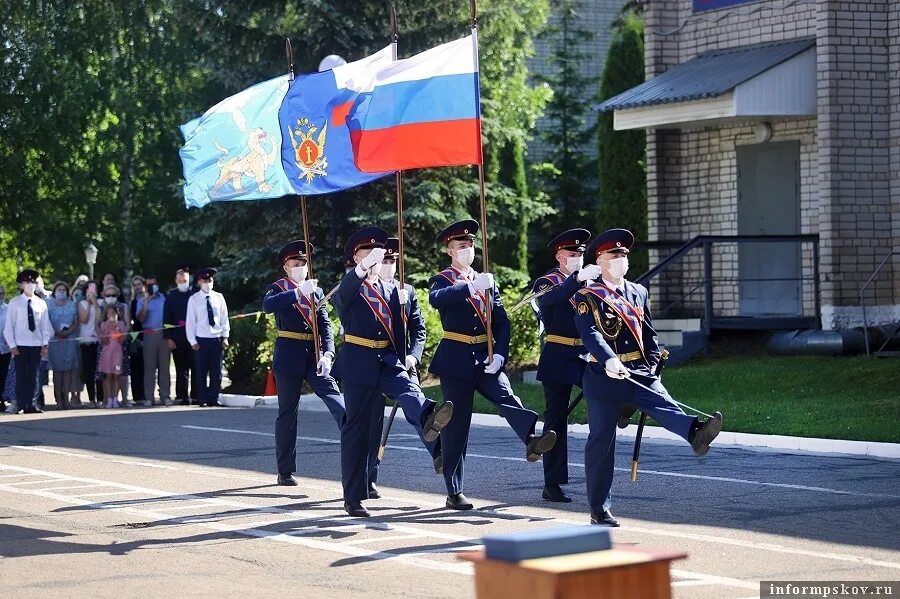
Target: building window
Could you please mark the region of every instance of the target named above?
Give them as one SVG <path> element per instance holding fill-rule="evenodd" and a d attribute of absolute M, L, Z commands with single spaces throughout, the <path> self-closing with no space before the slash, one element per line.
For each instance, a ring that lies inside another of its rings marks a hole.
<path fill-rule="evenodd" d="M 693 0 L 693 8 L 694 12 L 699 12 L 728 7 L 740 4 L 744 4 L 752 2 L 757 2 L 761 0 Z"/>

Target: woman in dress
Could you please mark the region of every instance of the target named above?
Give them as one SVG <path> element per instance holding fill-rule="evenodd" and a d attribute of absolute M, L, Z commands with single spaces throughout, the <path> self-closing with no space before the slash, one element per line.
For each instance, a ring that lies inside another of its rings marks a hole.
<path fill-rule="evenodd" d="M 48 314 L 55 333 L 49 345 L 49 367 L 53 374 L 54 395 L 58 409 L 69 409 L 71 400 L 74 405 L 81 386 L 79 357 L 80 348 L 76 339 L 78 330 L 78 311 L 75 303 L 69 296 L 69 289 L 66 283 L 59 281 L 54 284 L 51 297 L 48 301 Z"/>

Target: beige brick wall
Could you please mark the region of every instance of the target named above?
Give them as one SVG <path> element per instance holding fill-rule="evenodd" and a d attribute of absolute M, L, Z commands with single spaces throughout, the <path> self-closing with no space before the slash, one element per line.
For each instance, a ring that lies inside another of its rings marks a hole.
<path fill-rule="evenodd" d="M 858 290 L 892 246 L 890 128 L 888 0 L 869 2 L 820 1 L 817 22 L 818 123 L 820 174 L 820 222 L 822 282 L 822 301 L 824 306 L 855 306 L 858 301 Z M 873 303 L 885 305 L 898 303 L 891 282 L 892 273 L 886 273 L 873 290 Z"/>
<path fill-rule="evenodd" d="M 858 290 L 879 262 L 900 240 L 900 4 L 897 0 L 845 1 L 761 1 L 693 15 L 691 0 L 651 0 L 647 6 L 646 73 L 649 78 L 708 50 L 805 37 L 817 38 L 818 119 L 774 122 L 774 141 L 797 139 L 801 141 L 801 232 L 820 234 L 820 277 L 824 327 L 859 325 Z M 736 145 L 753 142 L 751 126 L 732 126 L 676 131 L 648 131 L 648 187 L 651 240 L 687 239 L 700 233 L 733 234 L 737 229 Z M 881 321 L 900 319 L 900 258 L 878 278 L 868 301 L 883 306 Z M 717 309 L 736 309 L 733 286 L 721 285 Z M 690 286 L 688 269 L 672 275 L 672 296 Z M 721 261 L 725 270 L 736 253 L 723 248 Z M 812 305 L 811 289 L 804 286 L 804 305 Z M 804 254 L 804 277 L 809 271 L 812 255 Z"/>
<path fill-rule="evenodd" d="M 657 132 L 656 136 L 663 148 L 665 159 L 657 163 L 654 176 L 656 201 L 650 204 L 650 239 L 671 241 L 688 240 L 698 235 L 738 235 L 738 212 L 737 147 L 755 143 L 752 124 Z M 772 120 L 772 142 L 795 141 L 800 142 L 800 234 L 818 234 L 818 156 L 815 119 Z M 703 278 L 702 252 L 698 249 L 685 259 L 681 268 L 672 268 L 661 285 L 653 285 L 664 303 L 669 304 L 690 293 L 691 299 L 684 304 L 687 313 L 696 314 L 703 306 L 703 292 L 699 289 L 692 290 Z M 714 285 L 714 309 L 718 316 L 738 316 L 737 244 L 719 244 L 713 248 L 713 275 L 720 283 Z M 812 248 L 809 244 L 802 246 L 802 265 L 804 312 L 810 315 L 814 313 Z M 660 259 L 658 253 L 652 261 Z"/>

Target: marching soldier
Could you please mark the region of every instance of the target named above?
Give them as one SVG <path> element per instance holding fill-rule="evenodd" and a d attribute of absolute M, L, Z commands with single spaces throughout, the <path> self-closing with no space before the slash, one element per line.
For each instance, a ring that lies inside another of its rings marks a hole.
<path fill-rule="evenodd" d="M 634 241 L 633 233 L 623 229 L 611 229 L 598 236 L 589 244 L 586 253 L 589 260 L 599 265 L 602 271 L 601 278 L 578 291 L 571 300 L 576 310 L 575 324 L 586 349 L 590 352 L 590 361 L 584 373 L 584 391 L 588 409 L 589 435 L 585 450 L 586 483 L 591 512 L 591 523 L 613 527 L 620 526 L 610 511 L 610 494 L 614 469 L 616 424 L 622 404 L 631 404 L 643 411 L 665 428 L 688 441 L 697 455 L 702 456 L 708 452 L 710 444 L 721 431 L 722 415 L 718 412 L 705 422 L 684 413 L 671 397 L 654 373 L 660 358 L 658 339 L 651 322 L 649 311 L 649 295 L 647 289 L 624 278 L 628 268 L 628 253 Z M 632 383 L 629 378 L 651 389 L 647 390 Z"/>
<path fill-rule="evenodd" d="M 453 402 L 447 401 L 440 407 L 423 395 L 418 385 L 411 381 L 406 366 L 406 343 L 404 339 L 402 310 L 407 298 L 406 291 L 380 280 L 378 275 L 383 265 L 388 234 L 379 227 L 367 227 L 354 233 L 347 242 L 347 254 L 353 256 L 356 266 L 345 275 L 338 290 L 341 320 L 345 330 L 345 342 L 336 359 L 335 372 L 344 389 L 346 416 L 341 430 L 342 478 L 346 511 L 350 516 L 368 517 L 369 513 L 360 502 L 368 497 L 368 484 L 372 433 L 383 417 L 383 394 L 398 400 L 408 422 L 414 427 L 427 446 L 434 442 L 453 415 Z"/>
<path fill-rule="evenodd" d="M 405 366 L 411 381 L 418 386 L 419 380 L 417 368 L 421 362 L 426 342 L 426 330 L 425 321 L 420 309 L 415 288 L 408 283 L 404 285 L 405 297 L 401 297 L 405 315 L 404 325 L 406 332 L 406 349 Z M 378 277 L 385 286 L 399 287 L 399 281 L 395 278 L 400 258 L 399 239 L 392 237 L 387 239 L 385 247 L 385 254 Z M 370 470 L 368 495 L 369 499 L 379 499 L 380 495 L 375 484 L 377 480 L 378 455 L 381 441 L 383 425 L 383 413 L 380 421 L 373 429 L 370 450 L 370 459 L 375 458 Z M 438 447 L 439 440 L 425 445 L 431 452 L 436 470 L 440 473 L 440 453 Z"/>
<path fill-rule="evenodd" d="M 568 483 L 567 444 L 568 405 L 573 386 L 581 387 L 586 362 L 583 358 L 585 351 L 574 322 L 575 311 L 569 300 L 586 281 L 592 281 L 600 276 L 600 267 L 593 263 L 583 267 L 583 253 L 591 233 L 584 229 L 571 229 L 556 236 L 548 245 L 553 251 L 558 265 L 534 282 L 533 292 L 542 294 L 535 298 L 539 316 L 545 331 L 544 343 L 538 365 L 537 378 L 543 384 L 545 401 L 544 430 L 553 430 L 557 436 L 556 445 L 543 456 L 544 486 L 542 497 L 545 501 L 569 503 L 573 500 L 564 492 L 560 485 Z"/>
<path fill-rule="evenodd" d="M 476 273 L 471 267 L 475 255 L 474 242 L 479 224 L 472 219 L 453 223 L 439 234 L 438 239 L 451 259 L 451 266 L 430 279 L 429 303 L 439 311 L 444 333 L 428 370 L 439 377 L 444 398 L 453 401 L 457 411 L 455 418 L 442 432 L 443 473 L 448 494 L 446 505 L 449 509 L 468 510 L 474 507 L 463 494 L 464 464 L 475 390 L 495 405 L 525 445 L 526 460 L 535 462 L 555 445 L 556 433 L 550 430 L 535 436 L 536 413 L 523 407 L 502 369 L 507 357 L 510 339 L 510 324 L 491 273 Z M 494 339 L 493 356 L 487 356 L 487 303 L 491 301 L 491 328 Z"/>
<path fill-rule="evenodd" d="M 278 332 L 274 350 L 273 370 L 277 387 L 279 409 L 275 424 L 276 456 L 278 470 L 277 485 L 296 486 L 297 482 L 292 475 L 296 470 L 297 418 L 303 383 L 307 381 L 326 406 L 340 429 L 345 413 L 344 402 L 335 380 L 330 375 L 335 349 L 330 320 L 322 300 L 323 295 L 315 280 L 307 279 L 308 260 L 315 248 L 301 239 L 287 243 L 279 252 L 277 260 L 284 276 L 268 286 L 262 302 L 265 313 L 274 313 Z M 313 344 L 312 319 L 316 315 L 321 357 L 316 363 Z"/>

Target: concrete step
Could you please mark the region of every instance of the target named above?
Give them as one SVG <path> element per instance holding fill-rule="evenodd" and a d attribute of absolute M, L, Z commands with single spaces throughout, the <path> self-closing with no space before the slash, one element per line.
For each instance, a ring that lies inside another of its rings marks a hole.
<path fill-rule="evenodd" d="M 653 324 L 654 328 L 659 332 L 666 331 L 697 332 L 701 331 L 701 318 L 669 319 L 662 318 L 660 319 L 654 319 Z"/>
<path fill-rule="evenodd" d="M 683 341 L 684 333 L 680 331 L 666 330 L 657 330 L 659 343 L 666 347 L 679 347 L 683 345 Z"/>

